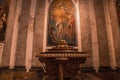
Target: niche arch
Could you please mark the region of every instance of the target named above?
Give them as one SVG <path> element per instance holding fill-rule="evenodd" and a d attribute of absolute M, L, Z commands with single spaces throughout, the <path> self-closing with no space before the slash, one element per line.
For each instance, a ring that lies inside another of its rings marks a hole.
<path fill-rule="evenodd" d="M 43 44 L 43 51 L 45 51 L 47 49 L 51 48 L 52 46 L 56 46 L 59 41 L 62 40 L 64 40 L 69 44 L 67 45 L 74 46 L 76 49 L 77 47 L 80 52 L 81 50 L 81 39 L 80 22 L 80 18 L 79 5 L 79 1 L 77 0 L 46 0 L 45 12 L 44 27 Z M 69 24 L 69 28 L 68 26 Z M 69 39 L 70 38 L 72 39 Z"/>
<path fill-rule="evenodd" d="M 76 22 L 75 11 L 76 13 L 75 8 L 75 6 L 73 2 L 71 1 L 73 0 L 53 0 L 50 5 L 49 7 L 48 14 L 48 19 L 47 34 L 47 46 L 56 46 L 61 40 L 65 40 L 68 44 L 68 45 L 72 46 L 76 46 L 77 45 L 76 32 Z"/>
<path fill-rule="evenodd" d="M 4 0 L 0 0 L 0 43 L 4 43 L 5 41 L 5 36 L 7 25 L 7 18 L 9 10 L 9 5 L 8 1 Z"/>
<path fill-rule="evenodd" d="M 120 25 L 120 0 L 116 0 L 116 8 L 118 17 L 119 27 Z"/>
<path fill-rule="evenodd" d="M 9 2 L 8 1 L 10 0 L 0 0 L 0 68 L 2 64 L 3 52 L 4 46 L 6 33 L 7 24 L 7 20 L 9 9 Z"/>

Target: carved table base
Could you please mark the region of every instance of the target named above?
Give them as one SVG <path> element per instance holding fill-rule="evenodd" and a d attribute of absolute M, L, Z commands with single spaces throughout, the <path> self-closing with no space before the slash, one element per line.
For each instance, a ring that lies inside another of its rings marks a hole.
<path fill-rule="evenodd" d="M 81 65 L 83 65 L 85 63 L 86 59 L 89 55 L 88 54 L 84 54 L 81 52 L 79 52 L 79 54 L 77 53 L 72 54 L 74 53 L 71 54 L 59 54 L 61 53 L 57 54 L 37 54 L 37 57 L 39 57 L 39 61 L 43 63 L 45 63 L 46 67 L 45 68 L 46 72 L 50 75 L 55 75 L 53 76 L 59 77 L 60 80 L 63 80 L 64 77 L 75 76 L 78 72 L 79 71 L 80 71 L 82 67 Z"/>
<path fill-rule="evenodd" d="M 38 58 L 39 56 L 39 61 L 43 63 L 45 63 L 45 69 L 49 76 L 50 75 L 54 75 L 55 77 L 59 77 L 59 80 L 63 80 L 64 77 L 70 77 L 76 75 L 80 70 L 82 66 L 80 65 L 83 65 L 85 62 L 87 57 L 89 57 L 89 55 L 84 52 L 80 52 L 76 49 L 73 48 L 75 47 L 71 47 L 67 45 L 65 40 L 62 40 L 58 46 L 51 48 L 53 49 L 46 50 L 46 52 L 39 52 L 41 53 L 36 55 Z"/>

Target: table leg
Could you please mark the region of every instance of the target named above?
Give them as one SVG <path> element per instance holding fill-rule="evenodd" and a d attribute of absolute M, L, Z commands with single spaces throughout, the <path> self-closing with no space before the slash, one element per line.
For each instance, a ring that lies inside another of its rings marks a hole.
<path fill-rule="evenodd" d="M 63 64 L 59 64 L 59 80 L 63 80 L 64 76 L 63 78 Z"/>

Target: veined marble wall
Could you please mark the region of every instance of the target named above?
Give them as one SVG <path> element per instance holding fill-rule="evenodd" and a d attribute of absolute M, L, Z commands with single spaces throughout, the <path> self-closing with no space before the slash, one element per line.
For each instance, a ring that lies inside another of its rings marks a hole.
<path fill-rule="evenodd" d="M 4 47 L 4 43 L 0 43 L 0 68 L 1 66 L 2 60 L 2 56 Z"/>
<path fill-rule="evenodd" d="M 118 15 L 117 14 L 113 14 L 117 12 L 115 8 L 116 8 L 116 0 L 110 0 L 110 2 L 108 2 L 109 9 L 110 13 L 110 17 L 112 29 L 113 38 L 115 50 L 115 54 L 116 58 L 117 67 L 120 67 L 120 41 L 119 43 L 120 39 L 120 26 L 118 22 Z"/>
<path fill-rule="evenodd" d="M 30 16 L 30 12 L 31 0 L 23 0 L 20 14 L 19 16 L 19 20 L 17 21 L 19 21 L 18 30 L 17 45 L 16 52 L 15 58 L 16 56 L 15 62 L 15 66 L 24 66 L 25 64 L 25 59 L 26 55 L 25 57 L 26 53 L 26 45 L 27 41 L 26 43 L 27 37 L 27 31 L 29 23 Z"/>
<path fill-rule="evenodd" d="M 38 60 L 34 55 L 35 54 L 41 52 L 39 51 L 43 51 L 43 38 L 44 28 L 44 24 L 45 10 L 45 0 L 37 0 L 36 10 L 35 17 L 35 22 L 34 33 L 34 37 L 33 41 L 34 39 L 33 43 L 33 56 L 32 65 L 33 67 L 37 67 L 41 66 L 40 62 Z"/>
<path fill-rule="evenodd" d="M 104 0 L 79 0 L 80 20 L 81 37 L 82 47 L 82 51 L 86 51 L 92 57 L 89 57 L 84 67 L 96 67 L 97 70 L 100 66 L 105 66 L 103 67 L 109 66 L 113 66 L 112 68 L 116 67 L 120 67 L 119 57 L 120 55 L 120 42 L 119 44 L 120 38 L 120 30 L 118 24 L 116 10 L 115 5 L 115 1 L 113 0 L 108 1 Z M 2 67 L 8 66 L 12 66 L 12 68 L 15 66 L 26 66 L 25 61 L 27 56 L 26 55 L 26 46 L 30 46 L 28 45 L 30 44 L 27 45 L 28 29 L 29 22 L 31 18 L 30 14 L 31 6 L 31 1 L 33 0 L 22 0 L 22 3 L 20 4 L 17 2 L 20 0 L 11 0 L 8 19 L 8 25 L 6 33 L 5 45 L 3 54 L 2 59 Z M 45 0 L 37 0 L 35 11 L 35 16 L 33 22 L 34 23 L 33 28 L 33 48 L 31 54 L 32 52 L 32 59 L 31 59 L 27 61 L 31 61 L 32 68 L 33 67 L 40 67 L 41 65 L 38 60 L 35 56 L 34 54 L 37 53 L 39 53 L 39 51 L 43 51 L 43 43 L 44 31 L 45 23 L 44 25 L 45 15 Z M 16 27 L 17 25 L 18 29 L 17 35 L 14 35 L 14 27 Z M 16 7 L 19 5 L 21 5 L 21 7 Z M 13 43 L 17 45 L 15 46 L 13 45 L 12 43 Z M 14 43 L 14 39 L 17 42 L 15 43 Z M 111 35 L 108 35 L 108 33 L 111 33 Z M 19 11 L 18 9 L 20 8 L 21 10 Z M 16 22 L 18 24 L 15 26 Z M 11 54 L 15 56 L 10 56 Z M 110 15 L 106 15 L 106 13 L 108 14 Z M 14 48 L 13 51 L 12 50 L 13 47 Z M 112 39 L 114 40 L 109 40 Z M 14 59 L 11 58 L 13 57 Z M 111 63 L 113 62 L 114 64 Z M 97 45 L 97 49 L 96 47 Z"/>
<path fill-rule="evenodd" d="M 109 60 L 110 62 L 110 60 L 108 48 L 108 41 L 107 32 L 105 20 L 104 9 L 103 4 L 103 0 L 94 0 L 95 11 L 96 19 L 97 28 L 98 38 L 99 52 L 99 56 L 100 66 L 109 66 L 110 64 Z"/>
<path fill-rule="evenodd" d="M 7 24 L 8 28 L 7 26 L 6 33 L 5 41 L 4 45 L 5 45 L 2 57 L 2 67 L 8 67 L 9 66 L 10 56 L 11 49 L 12 41 L 13 33 L 14 27 L 13 27 L 15 22 L 16 8 L 17 4 L 17 0 L 11 0 L 11 4 L 10 4 L 8 17 Z"/>
<path fill-rule="evenodd" d="M 91 27 L 89 25 L 89 2 L 88 4 L 89 0 L 80 0 L 79 7 L 80 5 L 80 21 L 81 33 L 80 37 L 81 35 L 82 41 L 81 40 L 82 44 L 82 51 L 84 51 L 88 53 L 88 55 L 89 53 L 91 57 L 89 58 L 88 59 L 86 64 L 85 65 L 85 66 L 90 67 L 92 67 L 93 63 L 91 62 L 93 61 L 92 58 L 92 49 L 91 36 Z"/>

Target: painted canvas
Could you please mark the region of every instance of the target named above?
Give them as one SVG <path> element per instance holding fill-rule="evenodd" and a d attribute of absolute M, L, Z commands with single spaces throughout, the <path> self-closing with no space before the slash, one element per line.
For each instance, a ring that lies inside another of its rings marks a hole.
<path fill-rule="evenodd" d="M 48 33 L 47 38 L 48 36 L 47 42 L 47 46 L 56 46 L 58 42 L 62 41 L 60 40 L 65 40 L 69 46 L 75 46 L 77 45 L 76 36 L 76 26 L 75 21 L 76 23 L 75 14 L 75 7 L 72 1 L 70 0 L 53 0 L 53 1 L 50 6 L 49 8 L 49 12 L 48 27 L 48 31 L 47 31 Z"/>

